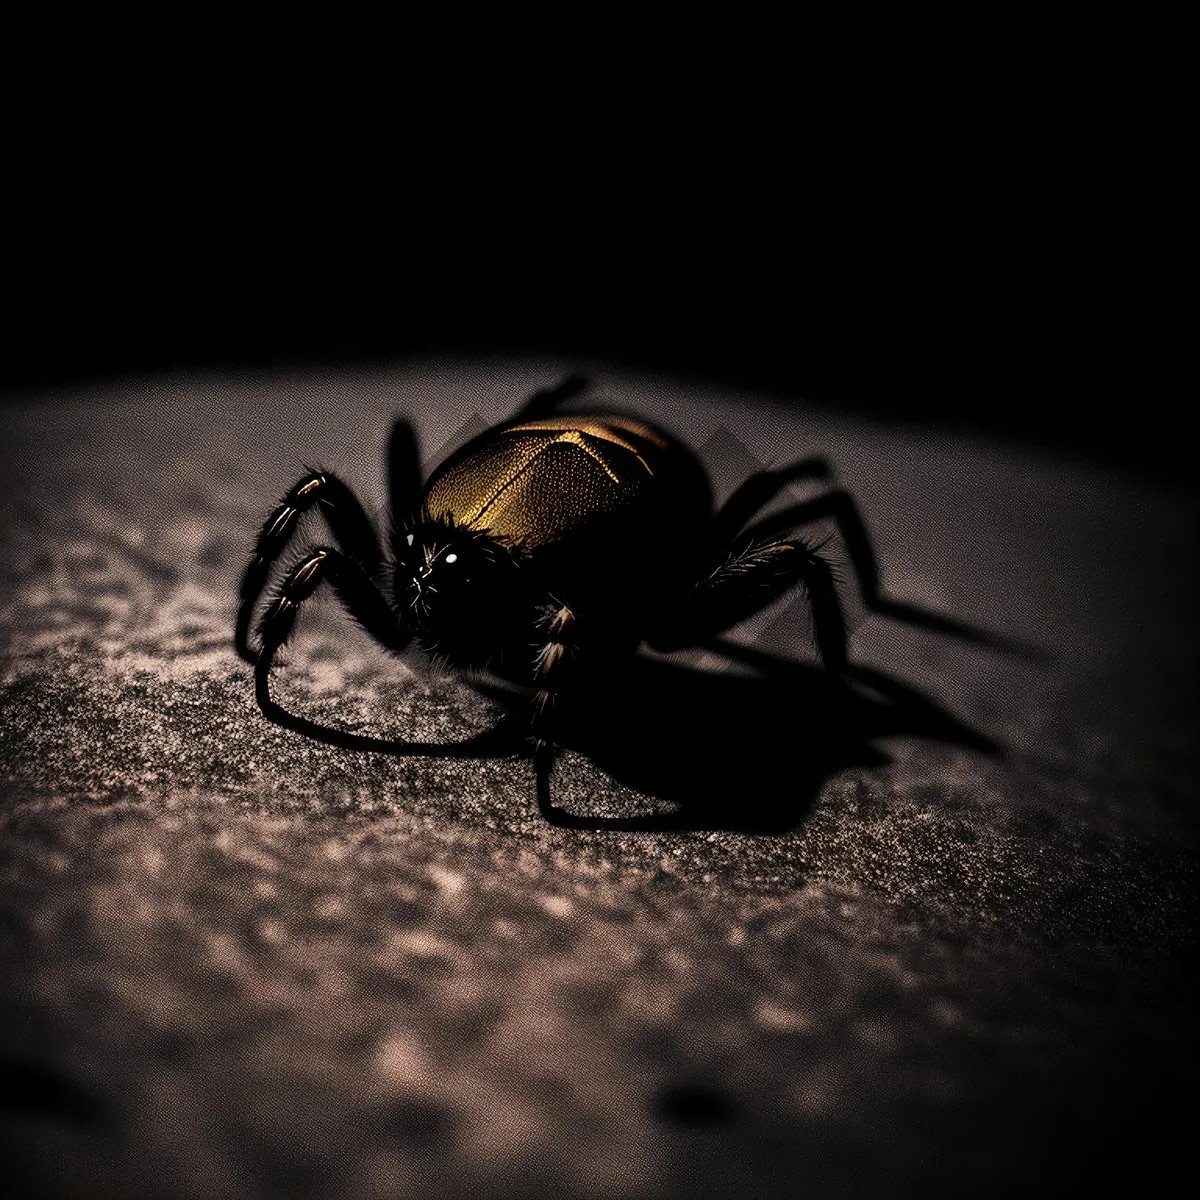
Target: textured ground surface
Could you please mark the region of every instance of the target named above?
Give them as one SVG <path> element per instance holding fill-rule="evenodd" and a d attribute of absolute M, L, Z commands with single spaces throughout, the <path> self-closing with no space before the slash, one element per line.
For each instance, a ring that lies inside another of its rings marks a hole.
<path fill-rule="evenodd" d="M 1119 475 L 1008 449 L 780 411 L 695 387 L 598 376 L 602 391 L 682 432 L 706 456 L 723 493 L 754 465 L 824 451 L 858 499 L 877 540 L 889 594 L 1043 646 L 1041 659 L 996 652 L 878 618 L 858 625 L 856 705 L 833 709 L 795 611 L 771 612 L 740 633 L 741 642 L 803 664 L 765 674 L 704 659 L 646 661 L 581 731 L 558 767 L 559 801 L 596 818 L 675 812 L 679 828 L 647 832 L 557 830 L 536 816 L 525 759 L 471 761 L 348 752 L 264 723 L 230 637 L 236 583 L 258 521 L 306 461 L 341 469 L 374 512 L 383 507 L 382 453 L 391 414 L 413 413 L 432 460 L 476 417 L 489 424 L 558 373 L 553 366 L 434 364 L 379 374 L 181 380 L 3 408 L 0 454 L 0 1120 L 8 1166 L 29 1190 L 58 1195 L 601 1196 L 1058 1192 L 1072 1179 L 1147 1178 L 1179 1147 L 1170 1117 L 1193 1080 L 1193 1001 L 1181 960 L 1193 942 L 1195 523 L 1189 497 Z M 280 673 L 279 694 L 293 710 L 363 733 L 455 740 L 496 715 L 463 685 L 378 653 L 327 604 L 319 604 Z"/>

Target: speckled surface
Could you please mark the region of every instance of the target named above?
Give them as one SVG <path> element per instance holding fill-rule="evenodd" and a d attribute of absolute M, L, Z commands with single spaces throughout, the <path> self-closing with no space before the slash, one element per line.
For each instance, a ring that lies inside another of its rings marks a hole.
<path fill-rule="evenodd" d="M 1182 1147 L 1170 1116 L 1193 1083 L 1194 996 L 1182 963 L 1194 940 L 1195 523 L 1192 497 L 1109 471 L 1005 447 L 862 425 L 691 385 L 594 372 L 599 392 L 679 432 L 704 454 L 723 493 L 755 466 L 823 452 L 858 499 L 878 545 L 888 594 L 1039 645 L 1041 657 L 1009 655 L 857 612 L 855 703 L 834 710 L 796 609 L 768 612 L 737 634 L 742 644 L 798 663 L 764 676 L 702 656 L 643 661 L 578 726 L 555 775 L 559 803 L 598 818 L 674 813 L 677 827 L 648 832 L 554 829 L 536 815 L 528 759 L 461 760 L 355 753 L 264 723 L 230 639 L 237 579 L 260 519 L 307 462 L 337 468 L 382 513 L 384 444 L 392 414 L 412 414 L 430 460 L 562 372 L 556 364 L 435 362 L 359 374 L 169 379 L 1 408 L 0 991 L 0 1121 L 9 1168 L 31 1194 L 163 1196 L 612 1196 L 1062 1194 L 1073 1182 L 1149 1177 Z M 389 659 L 322 600 L 287 655 L 277 692 L 289 708 L 345 729 L 391 737 L 456 740 L 494 721 L 496 706 L 418 663 Z"/>

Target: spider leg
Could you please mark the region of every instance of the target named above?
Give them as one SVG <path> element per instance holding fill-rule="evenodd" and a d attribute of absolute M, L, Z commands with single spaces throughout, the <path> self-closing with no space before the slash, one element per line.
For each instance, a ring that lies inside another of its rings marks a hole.
<path fill-rule="evenodd" d="M 879 594 L 879 569 L 870 538 L 856 503 L 850 493 L 838 489 L 809 501 L 791 506 L 758 522 L 747 531 L 747 537 L 770 538 L 782 533 L 788 533 L 805 524 L 828 518 L 834 521 L 843 539 L 857 578 L 863 603 L 874 611 L 881 611 L 882 603 Z"/>
<path fill-rule="evenodd" d="M 822 457 L 811 457 L 796 462 L 784 468 L 759 472 L 746 479 L 729 498 L 716 515 L 713 530 L 713 546 L 718 547 L 728 545 L 750 519 L 788 484 L 796 480 L 812 478 L 827 479 L 831 473 L 828 461 Z"/>
<path fill-rule="evenodd" d="M 418 440 L 411 423 L 401 417 L 395 421 L 389 440 L 387 454 L 388 486 L 390 517 L 393 530 L 407 516 L 417 513 L 421 506 L 423 480 L 420 462 L 420 453 Z"/>
<path fill-rule="evenodd" d="M 847 670 L 846 628 L 830 565 L 813 549 L 795 537 L 783 542 L 746 539 L 710 576 L 699 584 L 681 607 L 672 610 L 671 631 L 646 638 L 655 650 L 668 651 L 705 643 L 753 615 L 788 590 L 799 585 L 804 590 L 812 610 L 814 634 L 821 659 L 830 671 L 843 676 Z"/>
<path fill-rule="evenodd" d="M 242 574 L 234 644 L 240 656 L 253 665 L 257 658 L 248 641 L 255 606 L 266 584 L 271 565 L 285 549 L 305 513 L 315 505 L 319 507 L 344 554 L 356 560 L 367 575 L 376 574 L 383 560 L 377 534 L 360 503 L 346 484 L 331 472 L 311 471 L 295 484 L 264 524 L 257 540 L 254 556 Z"/>
<path fill-rule="evenodd" d="M 330 728 L 286 711 L 270 697 L 270 672 L 277 650 L 289 640 L 302 604 L 324 580 L 331 584 L 347 609 L 371 635 L 390 649 L 401 650 L 408 640 L 401 629 L 396 614 L 358 563 L 330 547 L 315 547 L 290 570 L 259 624 L 263 650 L 255 666 L 256 699 L 265 717 L 279 725 L 325 743 L 347 749 L 394 754 L 455 758 L 483 758 L 514 754 L 521 749 L 521 734 L 510 717 L 492 728 L 455 743 L 403 742 Z"/>
<path fill-rule="evenodd" d="M 808 501 L 789 507 L 754 524 L 745 534 L 752 538 L 770 538 L 811 522 L 828 518 L 834 521 L 842 537 L 858 583 L 861 600 L 870 611 L 903 622 L 954 636 L 966 641 L 1034 660 L 1042 659 L 1045 653 L 1036 646 L 985 631 L 961 621 L 909 604 L 887 599 L 880 594 L 880 573 L 870 537 L 855 500 L 848 492 L 838 489 Z"/>
<path fill-rule="evenodd" d="M 555 807 L 552 802 L 550 780 L 558 749 L 554 740 L 551 719 L 555 695 L 573 674 L 578 650 L 575 635 L 575 614 L 564 605 L 547 614 L 547 640 L 537 654 L 535 671 L 537 688 L 532 703 L 532 724 L 534 732 L 534 753 L 535 789 L 539 811 L 545 820 L 555 825 L 570 825 L 573 818 L 563 810 Z"/>
<path fill-rule="evenodd" d="M 399 652 L 407 643 L 408 639 L 395 612 L 359 562 L 331 547 L 319 546 L 310 550 L 290 570 L 257 625 L 262 648 L 255 664 L 256 694 L 260 707 L 268 716 L 275 707 L 269 692 L 269 673 L 277 652 L 290 638 L 301 606 L 324 580 L 329 582 L 347 610 L 371 636 L 388 648 Z"/>
<path fill-rule="evenodd" d="M 576 373 L 568 376 L 553 387 L 539 391 L 530 396 L 514 416 L 513 420 L 533 420 L 548 416 L 555 412 L 559 404 L 585 390 L 588 385 L 588 379 L 581 374 Z"/>

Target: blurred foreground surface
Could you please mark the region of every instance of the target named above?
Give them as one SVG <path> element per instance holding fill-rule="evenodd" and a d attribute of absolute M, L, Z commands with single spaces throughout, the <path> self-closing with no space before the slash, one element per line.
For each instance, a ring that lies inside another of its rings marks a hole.
<path fill-rule="evenodd" d="M 237 581 L 261 519 L 307 462 L 340 470 L 373 513 L 384 512 L 383 452 L 392 415 L 411 413 L 430 461 L 565 372 L 554 364 L 438 363 L 370 373 L 178 380 L 1 409 L 0 521 L 5 569 L 0 575 L 0 1122 L 5 1168 L 33 1195 L 676 1196 L 1059 1192 L 1070 1182 L 1152 1178 L 1183 1150 L 1176 1106 L 1193 1086 L 1194 999 L 1181 960 L 1194 940 L 1194 516 L 1189 496 L 1134 479 L 963 439 L 905 436 L 820 413 L 786 413 L 691 385 L 594 373 L 597 393 L 675 429 L 707 459 L 721 497 L 757 466 L 823 452 L 858 499 L 880 555 L 887 594 L 1042 647 L 1041 657 L 1004 654 L 862 614 L 851 652 L 860 672 L 853 728 L 832 727 L 799 608 L 768 612 L 736 635 L 743 644 L 801 664 L 767 678 L 702 657 L 636 663 L 619 700 L 600 706 L 556 771 L 558 803 L 601 818 L 674 811 L 680 828 L 652 833 L 556 830 L 537 817 L 527 759 L 468 761 L 353 753 L 266 724 L 230 640 Z M 326 599 L 316 604 L 279 675 L 278 694 L 291 710 L 361 733 L 456 740 L 496 719 L 495 706 L 418 663 L 387 659 Z M 327 536 L 315 521 L 295 547 Z"/>

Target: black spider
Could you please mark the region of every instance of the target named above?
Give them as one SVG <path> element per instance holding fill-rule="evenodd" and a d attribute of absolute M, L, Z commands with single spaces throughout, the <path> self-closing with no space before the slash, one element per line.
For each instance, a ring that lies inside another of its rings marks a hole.
<path fill-rule="evenodd" d="M 386 563 L 376 532 L 351 490 L 331 472 L 310 472 L 295 485 L 265 523 L 242 581 L 236 638 L 239 653 L 256 667 L 257 700 L 268 717 L 287 716 L 269 697 L 269 672 L 276 653 L 291 635 L 300 605 L 326 579 L 348 611 L 383 646 L 398 652 L 412 640 L 456 668 L 486 672 L 530 689 L 539 808 L 551 820 L 556 814 L 548 795 L 553 753 L 553 698 L 586 680 L 589 661 L 608 663 L 646 643 L 660 652 L 706 644 L 798 585 L 811 605 L 816 643 L 826 668 L 841 675 L 846 669 L 846 629 L 830 565 L 794 530 L 822 518 L 837 522 L 868 608 L 905 615 L 878 595 L 878 571 L 866 531 L 851 495 L 838 489 L 751 524 L 753 518 L 790 480 L 828 477 L 825 461 L 816 457 L 749 477 L 714 515 L 708 479 L 699 463 L 678 441 L 654 426 L 615 412 L 554 416 L 556 404 L 584 388 L 575 377 L 530 399 L 512 420 L 477 437 L 440 464 L 422 488 L 415 435 L 409 423 L 397 421 L 390 446 L 391 564 Z M 254 611 L 272 564 L 285 549 L 303 515 L 315 505 L 325 515 L 337 546 L 312 547 L 291 567 L 257 623 L 260 653 L 249 646 Z M 414 752 L 463 754 L 478 751 L 488 734 L 454 746 L 413 745 Z M 320 728 L 295 717 L 287 723 L 311 733 Z"/>

